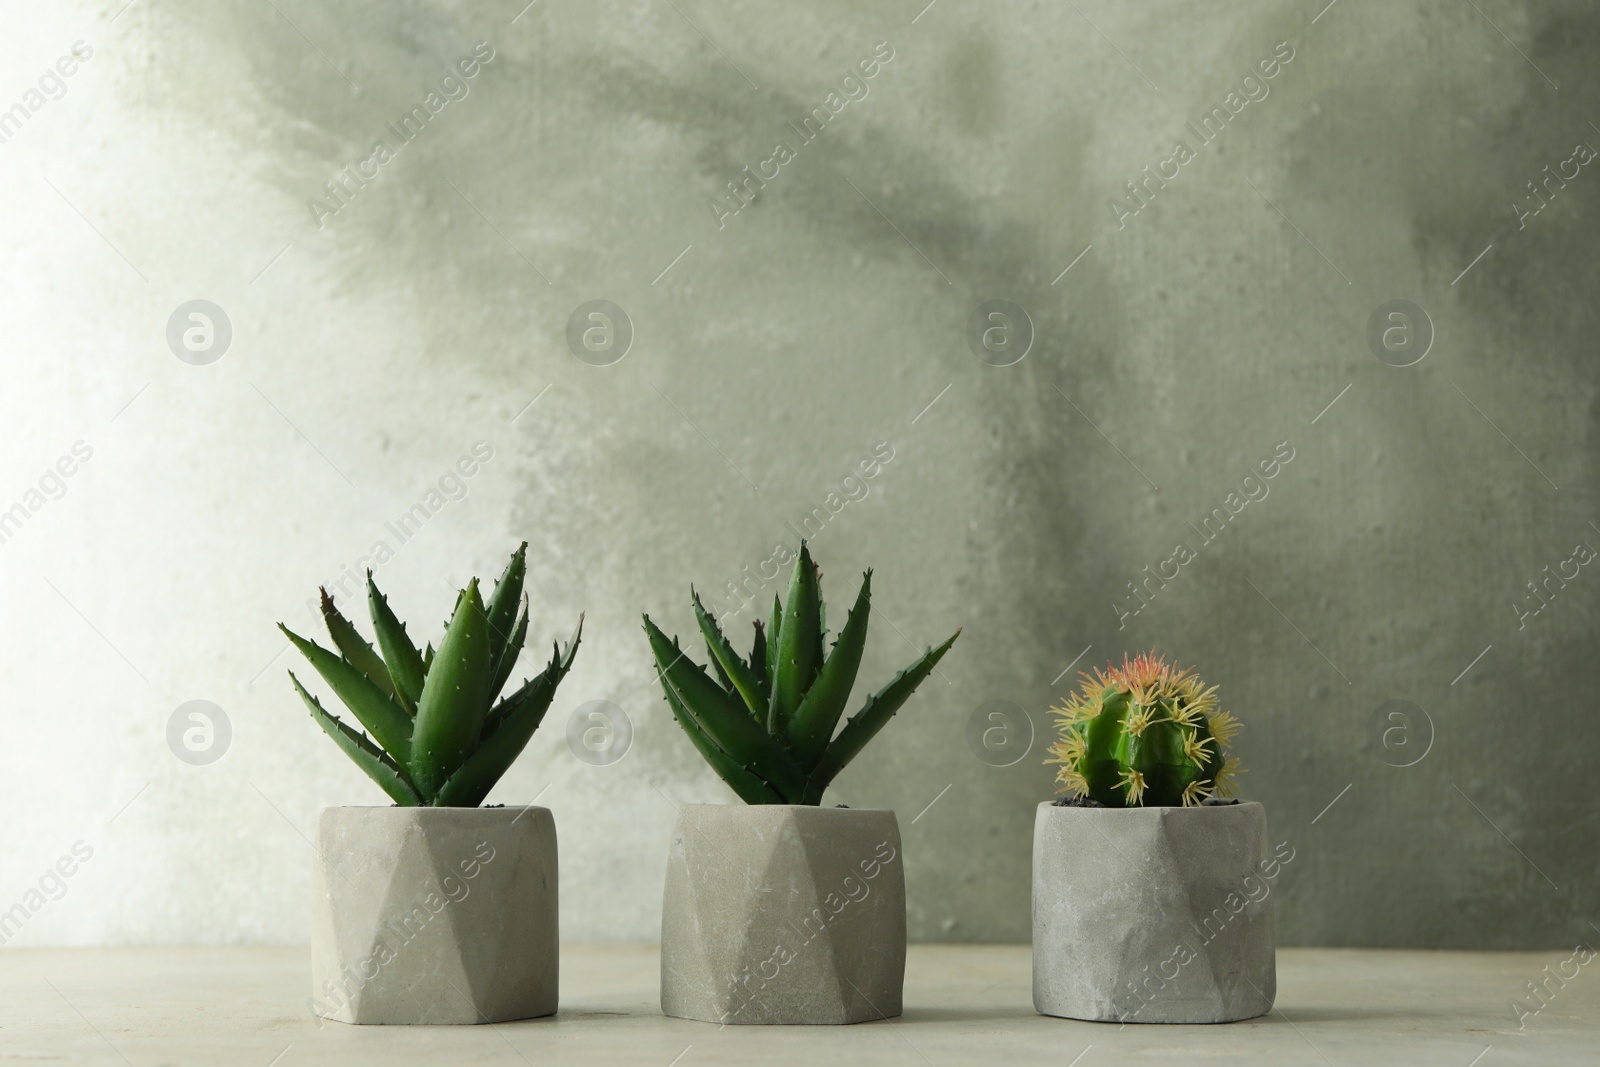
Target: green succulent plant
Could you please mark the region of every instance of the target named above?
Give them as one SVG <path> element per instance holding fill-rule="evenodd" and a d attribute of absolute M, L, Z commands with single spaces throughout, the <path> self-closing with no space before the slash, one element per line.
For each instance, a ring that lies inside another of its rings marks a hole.
<path fill-rule="evenodd" d="M 1231 713 L 1218 710 L 1217 687 L 1206 688 L 1191 668 L 1180 671 L 1152 650 L 1085 676 L 1081 690 L 1052 711 L 1058 721 L 1061 739 L 1050 748 L 1049 763 L 1062 764 L 1057 776 L 1065 791 L 1114 807 L 1198 805 L 1211 796 L 1232 796 L 1239 762 L 1224 751 L 1239 727 Z"/>
<path fill-rule="evenodd" d="M 748 659 L 740 657 L 692 589 L 695 613 L 717 677 L 710 675 L 645 615 L 643 621 L 669 706 L 678 722 L 707 762 L 747 804 L 819 804 L 828 785 L 900 708 L 958 638 L 960 630 L 905 669 L 873 696 L 834 735 L 862 659 L 870 611 L 871 570 L 866 571 L 855 603 L 830 651 L 824 656 L 825 614 L 818 571 L 803 540 L 784 601 L 775 596 L 770 623 L 755 622 L 754 646 Z"/>
<path fill-rule="evenodd" d="M 515 552 L 486 605 L 475 577 L 460 594 L 439 646 L 419 652 L 367 571 L 368 602 L 381 656 L 338 610 L 324 588 L 321 592 L 321 611 L 337 651 L 330 651 L 279 624 L 279 628 L 325 680 L 366 732 L 359 731 L 327 712 L 290 671 L 291 680 L 315 722 L 400 806 L 477 807 L 525 747 L 547 711 L 559 684 L 569 670 L 581 638 L 583 616 L 564 650 L 558 644 L 547 667 L 503 698 L 498 697 L 513 671 L 528 631 L 527 599 L 524 590 L 526 541 Z"/>

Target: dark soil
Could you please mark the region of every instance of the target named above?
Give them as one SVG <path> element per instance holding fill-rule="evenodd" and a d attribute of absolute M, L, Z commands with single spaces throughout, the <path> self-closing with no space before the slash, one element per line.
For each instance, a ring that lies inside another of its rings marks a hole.
<path fill-rule="evenodd" d="M 1093 808 L 1103 808 L 1107 806 L 1102 803 L 1089 797 L 1061 796 L 1053 802 L 1053 806 L 1068 807 Z M 1231 806 L 1241 802 L 1237 799 L 1218 799 L 1208 798 L 1202 802 L 1203 806 Z"/>

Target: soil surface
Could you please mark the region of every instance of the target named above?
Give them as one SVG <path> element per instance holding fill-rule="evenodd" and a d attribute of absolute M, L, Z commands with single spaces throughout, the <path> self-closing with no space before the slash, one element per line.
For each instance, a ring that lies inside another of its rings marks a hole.
<path fill-rule="evenodd" d="M 1088 797 L 1063 796 L 1058 798 L 1053 802 L 1053 806 L 1068 807 L 1097 808 L 1107 807 L 1103 803 Z M 1220 799 L 1208 798 L 1202 802 L 1203 806 L 1231 806 L 1241 802 L 1237 799 Z"/>

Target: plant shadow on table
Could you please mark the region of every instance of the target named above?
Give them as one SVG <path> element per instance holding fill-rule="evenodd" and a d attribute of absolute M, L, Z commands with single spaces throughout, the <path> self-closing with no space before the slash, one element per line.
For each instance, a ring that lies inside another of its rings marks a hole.
<path fill-rule="evenodd" d="M 1017 1006 L 989 1007 L 927 1008 L 907 1007 L 899 1017 L 888 1022 L 920 1024 L 946 1022 L 974 1023 L 1008 1021 L 1013 1021 L 1030 1017 L 1041 1018 L 1030 1005 Z"/>
<path fill-rule="evenodd" d="M 1072 1019 L 1041 1015 L 1029 1005 L 1012 1007 L 907 1008 L 897 1020 L 878 1020 L 921 1024 L 945 1022 L 975 1023 L 1023 1020 L 1033 1018 L 1052 1023 L 1079 1024 L 1115 1028 L 1177 1029 L 1186 1027 L 1198 1030 L 1214 1030 L 1228 1027 L 1283 1026 L 1309 1023 L 1374 1021 L 1427 1018 L 1427 1013 L 1420 1013 L 1414 1009 L 1352 1006 L 1295 1008 L 1286 1016 L 1276 1009 L 1267 1015 L 1229 1023 L 1179 1023 L 1098 1021 Z M 1435 1013 L 1442 1022 L 1458 1017 L 1450 1011 Z"/>
<path fill-rule="evenodd" d="M 1436 1019 L 1446 1026 L 1460 1018 L 1460 1012 L 1444 1009 L 1432 1012 L 1414 1007 L 1352 1006 L 1316 1006 L 1291 1008 L 1286 1015 L 1276 1008 L 1268 1015 L 1248 1021 L 1257 1024 L 1272 1023 L 1277 1025 L 1311 1023 L 1398 1020 L 1402 1019 L 1411 1021 Z"/>

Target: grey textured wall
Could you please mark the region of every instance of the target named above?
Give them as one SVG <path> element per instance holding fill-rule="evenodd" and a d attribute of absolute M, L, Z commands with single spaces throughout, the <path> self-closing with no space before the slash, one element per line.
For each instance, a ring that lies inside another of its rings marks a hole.
<path fill-rule="evenodd" d="M 193 1 L 27 9 L 3 48 L 7 106 L 79 39 L 94 53 L 3 142 L 6 506 L 23 501 L 29 517 L 0 547 L 5 804 L 22 814 L 0 859 L 2 908 L 80 839 L 94 856 L 13 938 L 19 943 L 290 941 L 304 939 L 310 832 L 319 806 L 382 800 L 305 719 L 288 688 L 274 619 L 308 624 L 305 596 L 384 543 L 379 575 L 402 614 L 428 625 L 470 573 L 495 573 L 515 540 L 528 538 L 540 646 L 588 611 L 585 645 L 546 727 L 492 799 L 548 803 L 562 829 L 564 934 L 569 940 L 654 938 L 672 803 L 732 797 L 698 760 L 652 687 L 639 611 L 688 636 L 690 583 L 721 598 L 795 537 L 807 514 L 836 610 L 873 565 L 877 612 L 862 677 L 872 686 L 958 624 L 965 635 L 912 704 L 840 780 L 829 801 L 899 810 L 915 938 L 1025 940 L 1033 805 L 1052 794 L 1044 714 L 1083 667 L 1153 645 L 1197 665 L 1243 722 L 1244 786 L 1296 852 L 1277 887 L 1280 938 L 1290 944 L 1557 947 L 1593 935 L 1597 665 L 1595 291 L 1600 9 L 1578 2 L 1011 3 L 539 3 L 267 4 Z M 575 760 L 562 730 L 587 700 L 615 701 L 634 723 L 633 750 L 610 768 Z M 624 308 L 635 335 L 621 362 L 595 367 L 568 351 L 568 316 L 597 298 Z M 227 312 L 232 343 L 207 367 L 178 361 L 162 334 L 175 307 L 201 297 Z M 190 767 L 166 745 L 172 709 L 200 697 L 226 709 L 233 739 L 216 763 Z M 990 767 L 967 743 L 973 714 L 996 700 L 1022 708 L 1040 734 L 1020 763 Z M 969 343 L 969 320 L 989 300 L 1026 309 L 1032 345 L 1014 365 Z M 388 529 L 481 440 L 493 457 L 403 545 Z M 1427 314 L 1381 324 L 1433 336 L 1422 360 L 1368 343 L 1369 317 L 1395 299 Z M 93 454 L 38 509 L 25 494 L 80 439 Z M 493 55 L 436 107 L 426 97 L 482 41 Z M 335 200 L 323 185 L 356 164 L 373 176 Z M 728 193 L 747 168 L 772 176 L 747 204 Z M 416 105 L 429 119 L 409 143 L 387 129 Z M 792 126 L 818 107 L 829 120 L 809 142 Z M 840 85 L 876 49 L 874 76 Z M 383 138 L 394 158 L 363 165 Z"/>

